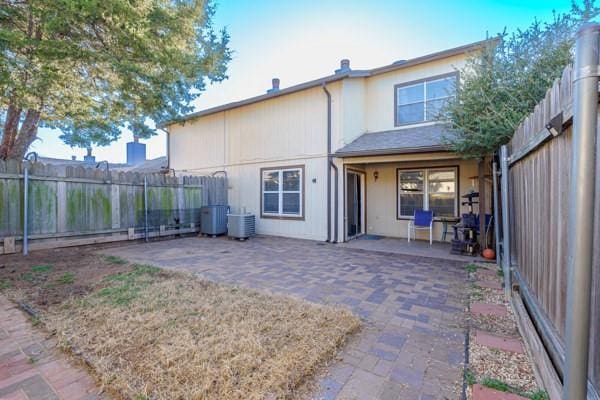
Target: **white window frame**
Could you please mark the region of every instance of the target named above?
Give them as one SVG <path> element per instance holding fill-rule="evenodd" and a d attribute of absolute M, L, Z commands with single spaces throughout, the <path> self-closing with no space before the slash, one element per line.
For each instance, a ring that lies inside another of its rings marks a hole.
<path fill-rule="evenodd" d="M 429 210 L 429 176 L 430 172 L 449 171 L 454 171 L 454 177 L 455 190 L 454 195 L 454 212 L 453 216 L 454 218 L 458 217 L 459 207 L 458 208 L 459 192 L 459 169 L 455 166 L 451 166 L 449 167 L 419 168 L 409 169 L 398 168 L 397 171 L 397 219 L 402 219 L 413 218 L 415 215 L 402 215 L 401 212 L 401 174 L 404 172 L 423 172 L 423 190 L 419 192 L 415 192 L 413 193 L 423 194 L 423 210 Z M 451 218 L 449 217 L 438 217 L 434 216 L 434 219 L 445 218 Z"/>
<path fill-rule="evenodd" d="M 433 83 L 451 78 L 455 78 L 455 87 L 458 83 L 458 75 L 454 73 L 446 75 L 428 78 L 413 83 L 409 82 L 405 84 L 399 84 L 395 85 L 395 111 L 394 109 L 395 126 L 399 126 L 423 123 L 428 122 L 435 121 L 435 119 L 428 119 L 427 106 L 428 101 L 447 100 L 456 96 L 456 87 L 454 93 L 446 96 L 430 100 L 427 99 L 427 85 Z M 409 122 L 401 122 L 399 118 L 399 106 L 408 106 L 416 104 L 423 104 L 423 119 L 421 120 Z M 418 86 L 423 86 L 423 100 L 421 101 L 410 102 L 401 104 L 399 102 L 399 90 L 408 88 L 415 87 Z"/>
<path fill-rule="evenodd" d="M 294 219 L 300 219 L 304 218 L 304 168 L 301 166 L 293 166 L 295 167 L 267 168 L 261 169 L 261 216 L 269 218 L 268 217 Z M 299 213 L 283 213 L 283 195 L 288 193 L 299 194 Z M 283 172 L 296 171 L 299 173 L 299 190 L 283 190 Z M 278 211 L 277 213 L 265 211 L 265 203 L 264 196 L 269 193 L 274 194 L 278 194 Z M 265 175 L 275 172 L 278 172 L 279 186 L 277 191 L 269 190 L 265 190 Z"/>

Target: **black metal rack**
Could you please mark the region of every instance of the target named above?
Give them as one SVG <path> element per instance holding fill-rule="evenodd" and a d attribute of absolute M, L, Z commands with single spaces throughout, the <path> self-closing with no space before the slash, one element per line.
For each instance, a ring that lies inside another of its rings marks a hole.
<path fill-rule="evenodd" d="M 462 214 L 461 222 L 453 226 L 454 232 L 454 237 L 452 241 L 451 254 L 466 254 L 474 256 L 479 252 L 479 244 L 477 239 L 479 226 L 478 215 L 473 212 L 473 205 L 480 203 L 474 200 L 479 198 L 479 192 L 472 192 L 462 196 L 462 198 L 467 200 L 460 203 L 464 206 L 467 205 L 470 212 Z"/>

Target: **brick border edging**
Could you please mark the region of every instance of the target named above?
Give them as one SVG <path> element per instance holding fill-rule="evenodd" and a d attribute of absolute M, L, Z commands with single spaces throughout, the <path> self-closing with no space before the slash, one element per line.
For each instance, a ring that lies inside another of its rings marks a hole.
<path fill-rule="evenodd" d="M 471 299 L 470 288 L 467 294 L 467 304 L 466 311 L 468 318 L 466 318 L 465 328 L 464 353 L 463 378 L 462 391 L 461 396 L 461 400 L 467 400 L 467 389 L 468 391 L 467 375 L 469 368 L 469 354 L 470 342 L 471 320 L 470 316 L 471 310 Z M 469 271 L 465 269 L 467 283 L 470 284 L 474 281 L 471 277 Z"/>

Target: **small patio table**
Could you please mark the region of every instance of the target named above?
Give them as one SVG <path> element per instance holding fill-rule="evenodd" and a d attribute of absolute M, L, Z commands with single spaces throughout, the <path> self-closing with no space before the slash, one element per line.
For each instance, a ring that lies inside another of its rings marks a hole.
<path fill-rule="evenodd" d="M 442 217 L 438 219 L 443 223 L 442 229 L 441 240 L 442 242 L 446 241 L 446 237 L 448 232 L 449 227 L 451 224 L 453 225 L 459 222 L 461 218 L 451 217 Z"/>

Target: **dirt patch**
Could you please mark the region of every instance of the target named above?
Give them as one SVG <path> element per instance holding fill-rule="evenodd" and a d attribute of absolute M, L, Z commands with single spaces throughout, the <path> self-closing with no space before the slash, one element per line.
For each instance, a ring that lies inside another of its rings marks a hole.
<path fill-rule="evenodd" d="M 24 300 L 40 311 L 40 319 L 45 329 L 54 333 L 63 347 L 84 359 L 104 388 L 117 398 L 152 399 L 293 399 L 311 382 L 318 369 L 331 360 L 350 335 L 359 329 L 360 320 L 347 310 L 317 305 L 291 298 L 204 281 L 190 275 L 166 271 L 147 265 L 130 264 L 122 259 L 94 254 L 88 248 L 39 252 L 26 259 L 17 256 L 3 260 L 5 267 L 0 269 L 0 282 L 4 282 L 2 292 L 17 301 Z"/>
<path fill-rule="evenodd" d="M 18 255 L 3 256 L 0 260 L 0 290 L 13 300 L 24 300 L 40 310 L 46 310 L 50 307 L 60 304 L 68 298 L 82 296 L 90 292 L 96 287 L 103 282 L 103 278 L 108 275 L 126 271 L 131 268 L 128 263 L 115 257 L 108 257 L 92 253 L 93 248 L 89 247 L 58 249 L 34 252 L 25 257 Z"/>

